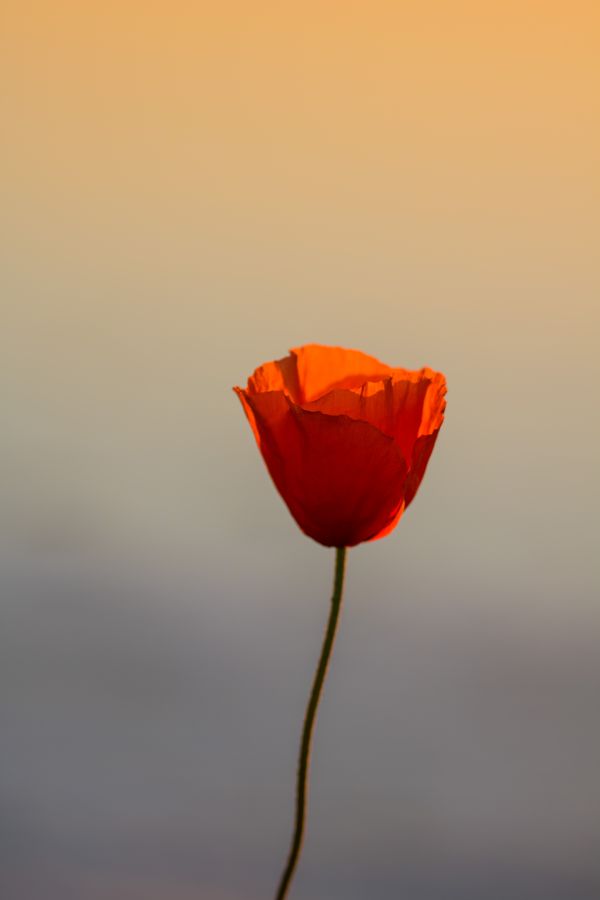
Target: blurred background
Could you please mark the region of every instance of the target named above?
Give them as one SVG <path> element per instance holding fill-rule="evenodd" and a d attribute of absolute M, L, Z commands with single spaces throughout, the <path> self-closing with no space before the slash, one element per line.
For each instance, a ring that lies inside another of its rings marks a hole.
<path fill-rule="evenodd" d="M 258 365 L 308 341 L 355 347 L 404 368 L 430 366 L 447 373 L 448 415 L 419 495 L 393 535 L 350 552 L 344 616 L 316 733 L 308 837 L 293 894 L 295 900 L 596 900 L 600 893 L 598 458 L 599 120 L 599 6 L 591 0 L 474 2 L 166 0 L 4 0 L 0 14 L 1 178 L 1 328 L 0 893 L 7 900 L 253 900 L 271 896 L 288 846 L 299 727 L 328 609 L 334 554 L 301 535 L 270 482 L 232 388 Z"/>

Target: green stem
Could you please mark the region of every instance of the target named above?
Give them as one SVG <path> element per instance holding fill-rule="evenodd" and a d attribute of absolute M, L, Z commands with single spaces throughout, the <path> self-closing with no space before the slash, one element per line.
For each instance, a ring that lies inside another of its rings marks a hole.
<path fill-rule="evenodd" d="M 329 661 L 335 638 L 342 597 L 346 552 L 346 547 L 336 548 L 334 583 L 330 613 L 320 657 L 314 678 L 305 716 L 300 747 L 296 788 L 296 801 L 294 831 L 288 857 L 276 895 L 276 900 L 283 900 L 286 896 L 298 862 L 303 840 L 306 809 L 307 780 L 310 758 L 312 737 L 316 714 Z"/>

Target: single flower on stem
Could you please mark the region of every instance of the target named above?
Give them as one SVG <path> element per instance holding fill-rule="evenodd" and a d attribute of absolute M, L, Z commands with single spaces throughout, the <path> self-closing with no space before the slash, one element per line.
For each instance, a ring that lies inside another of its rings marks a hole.
<path fill-rule="evenodd" d="M 296 868 L 304 834 L 308 770 L 315 717 L 335 637 L 343 590 L 346 548 L 387 535 L 393 529 L 418 490 L 444 418 L 446 377 L 426 367 L 416 371 L 390 367 L 359 351 L 308 344 L 292 351 L 286 358 L 260 366 L 248 380 L 247 388 L 236 388 L 271 478 L 303 533 L 324 545 L 336 548 L 334 583 L 330 614 L 304 720 L 298 764 L 294 829 L 289 853 L 275 899 L 285 900 Z"/>

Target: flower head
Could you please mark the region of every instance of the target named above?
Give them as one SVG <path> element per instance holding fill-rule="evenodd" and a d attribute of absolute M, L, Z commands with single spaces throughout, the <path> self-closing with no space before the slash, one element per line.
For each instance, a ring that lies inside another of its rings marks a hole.
<path fill-rule="evenodd" d="M 446 388 L 445 376 L 428 368 L 412 371 L 388 366 L 358 351 L 317 345 L 308 345 L 292 350 L 286 358 L 260 366 L 248 380 L 247 388 L 236 388 L 270 475 L 301 530 L 323 545 L 343 547 L 382 537 L 392 530 L 417 492 L 443 420 Z"/>

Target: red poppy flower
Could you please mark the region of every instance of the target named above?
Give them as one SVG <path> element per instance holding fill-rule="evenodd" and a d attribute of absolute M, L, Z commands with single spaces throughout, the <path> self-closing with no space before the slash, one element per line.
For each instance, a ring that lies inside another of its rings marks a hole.
<path fill-rule="evenodd" d="M 291 351 L 289 357 L 260 366 L 249 379 L 246 389 L 235 388 L 243 406 L 272 479 L 300 528 L 309 536 L 325 546 L 345 547 L 382 537 L 393 529 L 419 487 L 443 420 L 446 388 L 445 376 L 426 368 L 416 371 L 392 368 L 358 351 L 309 344 Z"/>

